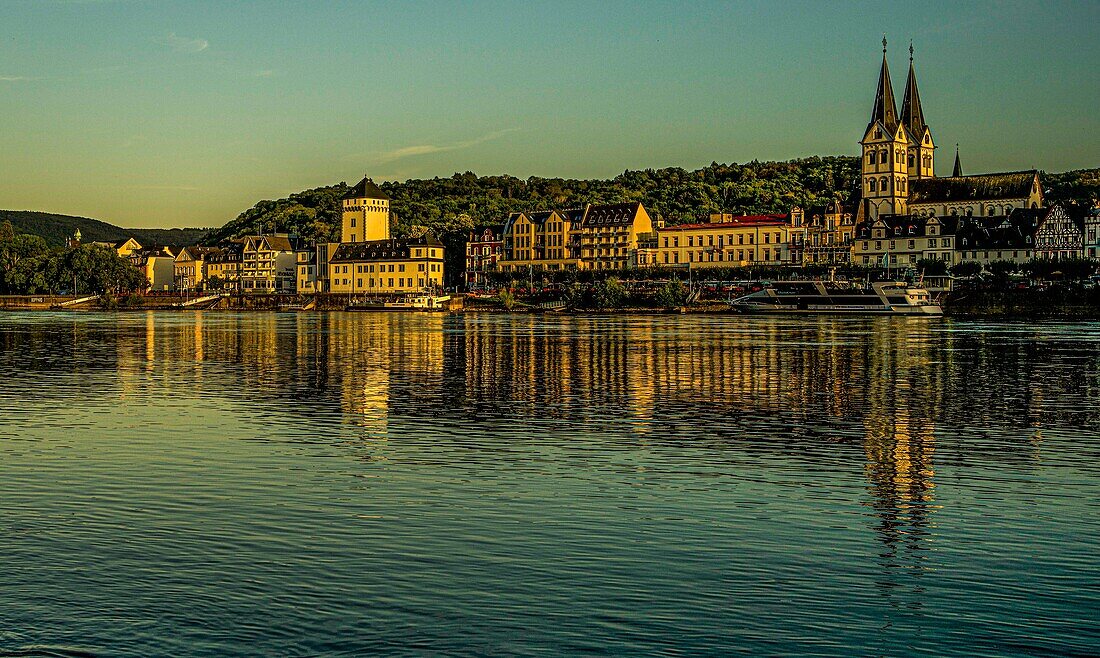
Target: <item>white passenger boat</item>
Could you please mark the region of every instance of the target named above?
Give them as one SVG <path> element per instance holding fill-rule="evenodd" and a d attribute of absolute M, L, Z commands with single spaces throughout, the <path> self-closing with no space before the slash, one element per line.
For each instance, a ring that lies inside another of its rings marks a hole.
<path fill-rule="evenodd" d="M 730 301 L 731 309 L 747 313 L 877 314 L 892 315 L 918 315 L 935 316 L 942 315 L 942 309 L 933 299 L 926 289 L 901 282 L 877 282 L 867 285 L 828 281 L 777 281 L 766 285 L 760 290 Z"/>
<path fill-rule="evenodd" d="M 387 298 L 371 299 L 366 299 L 356 303 L 350 304 L 345 308 L 349 311 L 444 311 L 449 309 L 448 303 L 452 297 L 448 295 L 434 295 L 423 293 L 425 294 L 410 294 Z"/>

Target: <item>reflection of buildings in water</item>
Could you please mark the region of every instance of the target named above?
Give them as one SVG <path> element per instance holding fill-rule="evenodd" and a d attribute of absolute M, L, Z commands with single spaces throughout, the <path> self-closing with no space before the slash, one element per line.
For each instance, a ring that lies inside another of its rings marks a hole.
<path fill-rule="evenodd" d="M 588 318 L 581 316 L 561 324 L 541 318 L 522 317 L 506 322 L 463 322 L 467 398 L 473 403 L 505 401 L 516 404 L 528 414 L 583 418 L 595 413 L 606 413 L 605 405 L 612 405 L 617 414 L 648 421 L 673 410 L 773 411 L 786 414 L 847 416 L 861 397 L 860 384 L 865 356 L 844 334 L 844 324 L 834 320 L 785 322 L 768 319 L 759 323 L 735 318 L 698 327 L 698 331 L 683 331 L 683 322 L 662 317 Z"/>
<path fill-rule="evenodd" d="M 867 460 L 865 469 L 870 497 L 869 505 L 874 511 L 874 529 L 883 546 L 879 560 L 884 568 L 881 578 L 882 592 L 889 598 L 920 594 L 924 590 L 912 577 L 921 573 L 933 525 L 931 516 L 935 508 L 933 457 L 935 450 L 935 421 L 942 408 L 950 338 L 933 341 L 926 324 L 882 323 L 869 343 L 864 447 Z M 907 606 L 920 607 L 921 600 L 905 600 Z M 912 589 L 898 588 L 904 584 L 913 584 Z"/>

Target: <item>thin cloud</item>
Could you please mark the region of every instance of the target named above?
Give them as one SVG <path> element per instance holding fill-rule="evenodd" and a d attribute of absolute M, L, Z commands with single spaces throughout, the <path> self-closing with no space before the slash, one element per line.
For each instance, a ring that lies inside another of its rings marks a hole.
<path fill-rule="evenodd" d="M 23 76 L 16 76 L 0 75 L 0 82 L 10 82 L 29 81 L 34 79 L 34 78 Z"/>
<path fill-rule="evenodd" d="M 268 78 L 272 77 L 276 75 L 276 71 L 269 69 L 264 70 L 256 71 L 255 76 L 261 78 Z"/>
<path fill-rule="evenodd" d="M 383 164 L 404 158 L 459 150 L 469 148 L 501 137 L 509 133 L 516 132 L 520 128 L 509 128 L 481 136 L 473 139 L 441 145 L 413 145 L 381 153 L 375 158 L 379 164 Z"/>
<path fill-rule="evenodd" d="M 175 52 L 181 53 L 192 54 L 201 52 L 205 50 L 209 47 L 209 43 L 206 39 L 181 37 L 172 32 L 167 35 L 160 43 L 167 46 Z"/>

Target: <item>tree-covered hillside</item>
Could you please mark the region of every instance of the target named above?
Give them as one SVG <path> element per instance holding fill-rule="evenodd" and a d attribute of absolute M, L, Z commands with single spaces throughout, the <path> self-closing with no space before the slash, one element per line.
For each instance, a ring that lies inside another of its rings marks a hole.
<path fill-rule="evenodd" d="M 208 230 L 198 228 L 176 229 L 126 229 L 95 219 L 40 212 L 0 210 L 0 222 L 9 221 L 17 234 L 37 235 L 45 239 L 49 246 L 63 246 L 79 227 L 84 242 L 110 242 L 132 237 L 145 246 L 155 245 L 178 246 L 185 246 L 197 243 Z"/>
<path fill-rule="evenodd" d="M 628 171 L 610 180 L 588 180 L 532 177 L 524 180 L 509 175 L 481 176 L 468 172 L 442 178 L 381 183 L 382 188 L 391 198 L 399 235 L 413 226 L 425 226 L 441 237 L 467 233 L 471 228 L 501 224 L 511 212 L 580 206 L 586 203 L 607 203 L 641 201 L 651 213 L 660 213 L 670 224 L 691 221 L 715 212 L 782 212 L 797 204 L 805 206 L 824 203 L 835 198 L 846 201 L 858 192 L 858 159 L 849 157 L 816 157 L 786 162 L 752 162 L 744 164 L 717 164 L 691 171 L 680 168 Z M 261 201 L 206 238 L 207 243 L 263 231 L 291 232 L 310 239 L 338 239 L 340 221 L 339 198 L 348 188 L 346 183 L 296 193 L 285 199 Z"/>

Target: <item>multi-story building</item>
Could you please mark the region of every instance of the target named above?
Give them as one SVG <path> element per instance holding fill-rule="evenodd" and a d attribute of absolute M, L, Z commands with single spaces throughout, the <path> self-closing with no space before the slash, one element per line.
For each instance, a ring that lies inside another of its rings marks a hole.
<path fill-rule="evenodd" d="M 639 265 L 649 266 L 700 268 L 790 264 L 788 215 L 782 214 L 743 216 L 724 214 L 712 214 L 708 222 L 676 225 L 657 229 L 655 239 L 649 239 L 638 253 Z"/>
<path fill-rule="evenodd" d="M 169 247 L 149 247 L 133 250 L 129 256 L 130 262 L 145 276 L 148 282 L 147 290 L 161 292 L 175 289 L 175 274 L 174 267 L 175 255 Z"/>
<path fill-rule="evenodd" d="M 367 242 L 343 243 L 338 246 L 329 259 L 329 292 L 355 294 L 380 294 L 439 290 L 443 287 L 444 251 L 442 243 L 432 235 L 427 234 L 418 238 L 402 240 L 374 240 Z"/>
<path fill-rule="evenodd" d="M 242 292 L 249 293 L 291 292 L 295 291 L 296 267 L 295 249 L 287 233 L 270 235 L 247 236 L 242 239 L 242 256 L 240 278 Z"/>
<path fill-rule="evenodd" d="M 317 249 L 311 246 L 304 249 L 299 249 L 296 253 L 296 266 L 297 270 L 296 283 L 296 292 L 299 294 L 313 294 L 319 291 L 318 285 L 317 256 Z"/>
<path fill-rule="evenodd" d="M 639 237 L 653 232 L 653 220 L 640 202 L 592 205 L 587 206 L 579 222 L 579 230 L 574 231 L 574 247 L 579 246 L 580 257 L 589 269 L 622 269 L 637 266 L 636 255 Z"/>
<path fill-rule="evenodd" d="M 985 267 L 994 262 L 1005 261 L 1021 264 L 1034 258 L 1035 235 L 1039 222 L 1046 211 L 1042 209 L 1016 208 L 1010 214 L 996 217 L 982 217 L 970 216 L 958 217 L 955 235 L 956 262 L 973 261 Z"/>
<path fill-rule="evenodd" d="M 495 270 L 502 254 L 503 238 L 503 226 L 485 228 L 481 232 L 471 231 L 466 245 L 466 252 L 464 282 L 467 288 L 475 288 L 486 284 L 486 273 Z"/>
<path fill-rule="evenodd" d="M 243 241 L 236 240 L 227 242 L 207 253 L 204 262 L 204 275 L 208 287 L 212 287 L 231 292 L 241 292 L 241 277 L 243 254 Z"/>
<path fill-rule="evenodd" d="M 905 268 L 914 267 L 918 261 L 926 259 L 943 261 L 948 267 L 955 262 L 955 233 L 957 218 L 917 217 L 905 215 L 881 215 L 874 220 L 861 226 L 853 245 L 852 262 L 856 265 Z"/>
<path fill-rule="evenodd" d="M 176 289 L 183 291 L 190 291 L 202 289 L 206 270 L 205 261 L 217 248 L 197 246 L 191 246 L 183 249 L 177 254 L 174 263 L 174 278 Z"/>
<path fill-rule="evenodd" d="M 1084 218 L 1084 227 L 1085 231 L 1083 248 L 1085 257 L 1093 259 L 1100 259 L 1100 205 L 1093 205 L 1086 214 Z"/>
<path fill-rule="evenodd" d="M 825 206 L 811 207 L 807 212 L 798 207 L 792 208 L 790 215 L 791 222 L 789 237 L 790 262 L 796 265 L 801 264 L 805 265 L 814 264 L 838 265 L 850 262 L 852 245 L 855 235 L 855 224 L 852 214 L 844 211 L 839 202 L 835 201 Z"/>
<path fill-rule="evenodd" d="M 636 254 L 640 237 L 653 232 L 653 220 L 640 202 L 619 204 L 589 204 L 581 208 L 511 214 L 503 229 L 501 257 L 497 266 L 503 271 L 521 271 L 531 268 L 548 270 L 585 269 L 621 269 L 637 265 Z"/>
<path fill-rule="evenodd" d="M 396 239 L 391 234 L 392 215 L 390 211 L 389 197 L 368 178 L 364 178 L 342 198 L 342 231 L 340 244 L 321 244 L 316 249 L 315 264 L 318 280 L 314 285 L 321 291 L 354 294 L 388 294 L 442 289 L 444 281 L 444 248 L 439 240 L 426 232 L 408 239 Z"/>
<path fill-rule="evenodd" d="M 1069 209 L 1060 203 L 1051 207 L 1039 224 L 1035 237 L 1035 257 L 1056 260 L 1062 260 L 1082 258 L 1085 254 L 1084 247 L 1085 216 Z"/>

